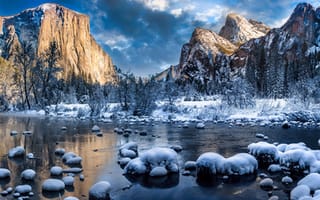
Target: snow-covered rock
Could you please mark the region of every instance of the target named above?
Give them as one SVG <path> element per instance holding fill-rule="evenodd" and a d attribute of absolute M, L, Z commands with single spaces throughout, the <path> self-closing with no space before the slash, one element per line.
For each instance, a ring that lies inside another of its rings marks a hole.
<path fill-rule="evenodd" d="M 225 158 L 219 154 L 218 153 L 210 152 L 206 152 L 208 153 L 204 153 L 198 157 L 197 161 L 196 159 L 197 171 L 198 175 L 211 175 L 219 173 L 222 173 L 223 166 L 225 161 Z"/>
<path fill-rule="evenodd" d="M 158 167 L 162 167 L 166 169 L 167 173 L 177 173 L 179 170 L 177 157 L 177 153 L 173 150 L 168 148 L 153 148 L 151 149 L 146 151 L 142 153 L 141 152 L 141 156 L 130 161 L 125 168 L 125 173 L 132 174 L 146 174 L 146 173 L 150 174 L 150 173 L 154 168 Z"/>
<path fill-rule="evenodd" d="M 36 172 L 34 170 L 30 169 L 28 169 L 24 170 L 21 174 L 21 178 L 25 180 L 31 181 L 34 180 L 35 176 L 36 176 Z"/>
<path fill-rule="evenodd" d="M 282 171 L 281 166 L 278 164 L 272 164 L 268 167 L 268 171 L 270 172 L 274 172 L 273 173 Z"/>
<path fill-rule="evenodd" d="M 9 170 L 5 168 L 0 168 L 0 179 L 2 179 L 9 178 L 11 174 L 10 170 Z"/>
<path fill-rule="evenodd" d="M 308 186 L 304 185 L 299 185 L 293 189 L 290 193 L 290 199 L 293 200 L 298 200 L 302 197 L 306 196 L 310 196 L 310 188 Z"/>
<path fill-rule="evenodd" d="M 82 173 L 81 175 L 80 173 L 79 178 L 80 181 L 84 181 L 85 179 L 85 177 Z"/>
<path fill-rule="evenodd" d="M 137 153 L 132 150 L 128 149 L 121 149 L 119 150 L 120 152 L 120 156 L 123 157 L 133 158 L 137 157 Z"/>
<path fill-rule="evenodd" d="M 261 180 L 259 184 L 262 189 L 269 190 L 273 188 L 273 180 L 270 178 L 263 178 L 265 179 Z"/>
<path fill-rule="evenodd" d="M 124 169 L 125 173 L 128 174 L 137 174 L 135 175 L 143 174 L 147 173 L 147 167 L 146 167 L 144 162 L 138 157 L 139 158 L 136 158 L 132 160 L 128 163 Z"/>
<path fill-rule="evenodd" d="M 311 149 L 307 147 L 305 143 L 301 142 L 299 143 L 292 143 L 287 145 L 284 152 L 291 150 L 294 150 L 299 149 L 308 151 L 311 150 Z"/>
<path fill-rule="evenodd" d="M 286 129 L 290 128 L 290 123 L 289 125 L 288 121 L 285 121 L 284 123 L 283 121 L 282 128 Z"/>
<path fill-rule="evenodd" d="M 33 134 L 32 131 L 28 130 L 24 130 L 26 131 L 23 131 L 23 135 L 29 136 Z"/>
<path fill-rule="evenodd" d="M 49 179 L 45 180 L 42 184 L 42 189 L 43 191 L 54 192 L 58 192 L 65 189 L 65 185 L 64 182 L 58 179 Z"/>
<path fill-rule="evenodd" d="M 25 155 L 25 149 L 21 146 L 17 146 L 17 147 L 10 149 L 8 155 L 9 158 L 20 157 Z"/>
<path fill-rule="evenodd" d="M 78 167 L 73 167 L 71 168 L 63 169 L 63 173 L 76 173 L 74 174 L 80 173 L 84 170 L 83 169 Z"/>
<path fill-rule="evenodd" d="M 275 195 L 271 196 L 268 200 L 279 200 L 279 197 Z"/>
<path fill-rule="evenodd" d="M 66 152 L 68 153 L 64 153 L 62 157 L 62 160 L 65 164 L 70 165 L 80 165 L 82 161 L 82 158 L 74 153 L 72 152 Z"/>
<path fill-rule="evenodd" d="M 65 154 L 65 149 L 61 148 L 59 148 L 55 150 L 55 154 L 58 155 L 62 156 L 63 155 Z"/>
<path fill-rule="evenodd" d="M 181 152 L 183 149 L 183 147 L 179 145 L 174 145 L 170 146 L 170 148 L 177 152 Z"/>
<path fill-rule="evenodd" d="M 196 128 L 199 129 L 204 129 L 205 128 L 205 124 L 202 122 L 200 122 L 196 124 Z"/>
<path fill-rule="evenodd" d="M 82 158 L 79 156 L 74 156 L 76 157 L 72 157 L 66 160 L 65 164 L 70 165 L 80 165 L 82 161 Z"/>
<path fill-rule="evenodd" d="M 10 133 L 11 136 L 14 136 L 18 134 L 19 133 L 15 130 L 12 130 Z"/>
<path fill-rule="evenodd" d="M 110 198 L 109 194 L 111 189 L 111 186 L 109 182 L 105 181 L 101 181 L 99 182 L 94 184 L 89 190 L 89 200 L 109 200 Z"/>
<path fill-rule="evenodd" d="M 53 166 L 52 168 L 51 166 L 50 172 L 51 176 L 58 176 L 62 175 L 63 171 L 63 169 L 59 166 Z"/>
<path fill-rule="evenodd" d="M 187 161 L 186 163 L 185 161 L 184 168 L 186 170 L 196 170 L 197 166 L 195 161 Z"/>
<path fill-rule="evenodd" d="M 258 133 L 256 135 L 257 138 L 264 138 L 266 136 L 264 134 Z"/>
<path fill-rule="evenodd" d="M 228 158 L 225 158 L 219 154 L 211 152 L 207 152 L 199 156 L 199 157 L 196 162 L 198 176 L 204 176 L 208 175 L 210 176 L 215 174 L 236 175 L 252 174 L 253 173 L 257 170 L 258 166 L 258 162 L 257 161 L 254 157 L 249 154 L 245 153 L 240 153 Z"/>
<path fill-rule="evenodd" d="M 281 143 L 283 144 L 279 144 L 276 146 L 277 150 L 281 152 L 285 152 L 288 145 L 289 144 L 285 144 Z"/>
<path fill-rule="evenodd" d="M 32 191 L 32 187 L 30 185 L 24 184 L 26 185 L 19 185 L 15 187 L 15 193 L 25 194 L 30 192 Z"/>
<path fill-rule="evenodd" d="M 133 158 L 137 157 L 138 155 L 138 146 L 136 142 L 129 142 L 125 144 L 120 147 L 119 152 L 121 157 L 128 157 L 132 159 Z"/>
<path fill-rule="evenodd" d="M 311 191 L 314 191 L 320 189 L 320 174 L 316 173 L 311 173 L 309 174 L 299 181 L 297 185 L 305 185 L 309 187 Z"/>
<path fill-rule="evenodd" d="M 185 122 L 182 124 L 182 128 L 189 128 L 189 122 Z"/>
<path fill-rule="evenodd" d="M 140 157 L 141 161 L 145 163 L 146 165 L 147 166 L 153 168 L 158 166 L 162 166 L 166 168 L 169 174 L 170 173 L 177 173 L 179 170 L 178 166 L 179 166 L 177 157 L 177 153 L 173 150 L 169 148 L 165 148 L 157 147 L 155 148 L 153 148 L 142 153 Z"/>
<path fill-rule="evenodd" d="M 64 182 L 65 186 L 73 186 L 74 182 L 74 178 L 71 176 L 65 176 L 67 177 L 63 177 L 62 181 Z"/>
<path fill-rule="evenodd" d="M 91 130 L 93 132 L 100 132 L 100 127 L 96 125 L 94 125 Z"/>
<path fill-rule="evenodd" d="M 121 166 L 126 166 L 131 160 L 131 158 L 125 157 L 124 158 L 120 158 L 118 161 L 118 164 Z"/>
<path fill-rule="evenodd" d="M 29 159 L 34 159 L 35 158 L 33 153 L 28 153 L 26 157 Z"/>
<path fill-rule="evenodd" d="M 237 154 L 224 160 L 225 161 L 222 170 L 223 174 L 234 175 L 238 175 L 251 174 L 255 172 L 256 171 L 258 167 L 258 163 L 256 159 L 252 156 L 250 154 L 244 153 L 240 153 L 238 154 Z"/>
<path fill-rule="evenodd" d="M 150 172 L 149 175 L 153 177 L 156 177 L 165 176 L 169 173 L 168 172 L 165 167 L 160 166 L 156 166 L 158 167 L 154 167 Z"/>
<path fill-rule="evenodd" d="M 276 162 L 279 158 L 279 154 L 276 146 L 272 144 L 265 142 L 259 142 L 255 143 L 250 143 L 252 144 L 248 145 L 249 153 L 256 157 L 260 164 L 261 163 L 263 165 L 268 165 Z"/>
<path fill-rule="evenodd" d="M 122 128 L 120 128 L 116 127 L 115 129 L 114 127 L 114 132 L 119 134 L 123 134 L 123 132 L 124 132 Z"/>
<path fill-rule="evenodd" d="M 309 168 L 316 160 L 315 154 L 310 151 L 307 151 L 299 149 L 294 149 L 296 150 L 290 150 L 285 152 L 281 154 L 280 159 L 280 164 L 285 166 L 288 167 L 298 167 L 302 170 L 305 169 L 309 169 Z"/>
<path fill-rule="evenodd" d="M 287 176 L 286 176 L 282 178 L 281 181 L 282 183 L 287 185 L 293 183 L 293 179 L 291 177 Z"/>
<path fill-rule="evenodd" d="M 76 197 L 70 196 L 65 198 L 63 199 L 65 200 L 80 200 Z"/>

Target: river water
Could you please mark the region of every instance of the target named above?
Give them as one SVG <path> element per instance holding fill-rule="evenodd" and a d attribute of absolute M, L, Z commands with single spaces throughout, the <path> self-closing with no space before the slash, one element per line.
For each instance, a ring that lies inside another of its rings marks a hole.
<path fill-rule="evenodd" d="M 247 176 L 232 182 L 223 180 L 207 181 L 197 180 L 196 176 L 183 176 L 182 171 L 178 174 L 160 178 L 152 178 L 144 177 L 136 178 L 124 176 L 121 167 L 117 164 L 119 147 L 129 141 L 134 141 L 138 143 L 140 152 L 154 147 L 168 147 L 172 145 L 179 145 L 183 147 L 178 157 L 181 169 L 185 161 L 196 160 L 201 154 L 209 151 L 218 153 L 226 157 L 242 152 L 247 152 L 247 147 L 250 143 L 262 140 L 255 137 L 256 133 L 262 133 L 269 137 L 268 142 L 290 143 L 297 142 L 305 142 L 311 149 L 319 149 L 318 142 L 320 131 L 316 128 L 293 128 L 286 130 L 279 127 L 239 126 L 232 126 L 221 124 L 206 123 L 206 129 L 194 129 L 195 124 L 190 124 L 190 128 L 181 128 L 181 125 L 154 122 L 106 123 L 84 120 L 38 117 L 31 117 L 7 115 L 0 115 L 0 167 L 11 169 L 11 180 L 0 181 L 0 191 L 24 183 L 19 176 L 24 169 L 34 169 L 37 174 L 35 181 L 26 183 L 32 185 L 34 196 L 30 199 L 59 199 L 59 195 L 63 198 L 69 196 L 74 196 L 80 199 L 88 199 L 89 188 L 98 181 L 104 180 L 110 182 L 112 186 L 111 195 L 112 199 L 194 199 L 224 199 L 228 200 L 251 199 L 268 199 L 268 192 L 262 190 L 259 186 L 260 177 L 256 176 Z M 43 181 L 50 177 L 50 167 L 55 166 L 67 167 L 54 152 L 56 148 L 63 148 L 68 152 L 73 152 L 82 157 L 82 173 L 85 177 L 84 181 L 79 181 L 79 175 L 75 176 L 74 188 L 66 188 L 63 194 L 42 194 L 41 185 Z M 16 146 L 22 146 L 26 149 L 26 153 L 33 153 L 36 159 L 9 159 L 7 156 L 8 150 Z M 280 181 L 283 174 L 268 174 L 274 179 L 276 188 L 272 194 L 277 195 L 282 199 L 289 199 L 286 191 L 291 189 L 294 185 L 290 187 L 283 186 Z M 121 127 L 147 131 L 147 136 L 141 136 L 137 134 L 131 134 L 128 138 L 113 132 L 114 127 Z M 100 137 L 91 132 L 91 127 L 96 124 L 100 127 L 104 136 Z M 27 136 L 20 133 L 28 129 L 34 134 Z M 21 134 L 10 136 L 10 130 L 16 130 Z M 1 197 L 0 199 L 14 199 L 10 196 Z M 259 169 L 258 174 L 262 172 L 268 173 L 263 169 Z M 64 126 L 67 130 L 60 130 Z"/>

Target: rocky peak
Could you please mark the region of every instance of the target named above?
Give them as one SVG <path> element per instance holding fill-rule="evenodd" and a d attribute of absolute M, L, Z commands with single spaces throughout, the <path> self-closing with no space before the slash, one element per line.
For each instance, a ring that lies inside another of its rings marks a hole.
<path fill-rule="evenodd" d="M 208 80 L 215 76 L 213 74 L 212 76 L 213 64 L 216 60 L 225 55 L 230 55 L 238 48 L 226 39 L 220 36 L 214 32 L 210 30 L 201 28 L 196 28 L 193 33 L 189 43 L 184 44 L 181 51 L 180 62 L 179 67 L 177 71 L 184 79 L 191 81 L 195 79 Z"/>
<path fill-rule="evenodd" d="M 265 35 L 270 29 L 270 28 L 265 25 L 261 22 L 258 22 L 254 20 L 248 20 L 242 16 L 234 13 L 231 13 L 227 15 L 227 16 L 225 24 L 221 29 L 219 33 L 219 35 L 225 38 L 230 41 L 234 44 L 238 46 L 250 40 L 251 39 L 261 37 Z"/>
<path fill-rule="evenodd" d="M 317 27 L 315 26 L 319 21 L 320 20 L 317 16 L 316 11 L 313 7 L 313 6 L 307 3 L 301 3 L 296 6 L 296 7 L 287 22 L 283 25 L 281 29 L 284 31 L 288 32 L 290 34 L 295 35 L 299 37 L 306 37 L 306 39 L 310 41 L 314 40 L 314 38 L 312 38 L 314 32 Z"/>
<path fill-rule="evenodd" d="M 90 33 L 89 17 L 85 15 L 71 10 L 57 4 L 46 3 L 34 8 L 23 11 L 17 15 L 0 18 L 0 47 L 1 56 L 9 60 L 13 57 L 12 51 L 17 42 L 26 41 L 32 44 L 38 56 L 40 56 L 46 48 L 47 49 L 51 41 L 56 41 L 61 54 L 61 59 L 59 65 L 64 71 L 58 76 L 66 80 L 73 76 L 81 77 L 88 82 L 102 84 L 114 81 L 115 71 L 111 59 L 96 42 Z"/>
<path fill-rule="evenodd" d="M 201 28 L 196 28 L 193 33 L 189 43 L 191 46 L 195 46 L 199 45 L 209 52 L 210 50 L 212 54 L 217 54 L 222 53 L 228 55 L 230 55 L 235 51 L 237 47 L 224 38 L 220 36 L 214 32 L 210 30 Z"/>

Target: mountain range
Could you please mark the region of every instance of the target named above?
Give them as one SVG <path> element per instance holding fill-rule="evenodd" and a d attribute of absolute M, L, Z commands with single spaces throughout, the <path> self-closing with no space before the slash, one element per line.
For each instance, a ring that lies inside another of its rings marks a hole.
<path fill-rule="evenodd" d="M 261 22 L 250 19 L 248 20 L 240 15 L 233 13 L 228 14 L 224 25 L 218 33 L 204 28 L 196 28 L 193 32 L 190 41 L 182 46 L 179 63 L 157 75 L 156 79 L 161 80 L 168 77 L 183 83 L 221 85 L 225 82 L 241 77 L 249 82 L 261 96 L 268 96 L 276 91 L 278 97 L 285 96 L 290 85 L 305 80 L 315 77 L 319 72 L 320 46 L 320 8 L 315 9 L 309 4 L 300 2 L 296 7 L 287 22 L 281 27 L 272 29 Z M 9 61 L 14 62 L 14 48 L 21 45 L 24 40 L 31 43 L 38 58 L 48 47 L 51 41 L 55 41 L 61 53 L 61 58 L 58 64 L 63 70 L 58 76 L 66 81 L 74 76 L 79 77 L 90 83 L 98 83 L 103 84 L 115 81 L 116 73 L 110 57 L 96 42 L 90 32 L 89 17 L 59 5 L 47 3 L 12 16 L 0 17 L 0 56 Z"/>
<path fill-rule="evenodd" d="M 73 76 L 81 78 L 90 83 L 98 83 L 103 84 L 115 81 L 116 73 L 110 57 L 96 42 L 90 32 L 89 17 L 56 4 L 47 3 L 34 8 L 28 9 L 13 16 L 0 17 L 0 56 L 10 61 L 14 62 L 14 53 L 16 46 L 21 46 L 22 42 L 31 43 L 37 57 L 40 57 L 44 50 L 48 48 L 50 42 L 55 41 L 61 54 L 61 58 L 58 64 L 63 70 L 58 76 L 66 81 Z"/>
<path fill-rule="evenodd" d="M 320 8 L 314 9 L 311 4 L 303 3 L 299 3 L 296 7 L 287 22 L 281 27 L 272 29 L 260 22 L 253 20 L 248 20 L 241 16 L 233 13 L 228 15 L 225 24 L 218 34 L 211 30 L 200 28 L 196 28 L 192 34 L 190 41 L 182 46 L 179 64 L 171 67 L 171 69 L 161 73 L 158 79 L 165 77 L 170 77 L 181 82 L 204 84 L 211 82 L 218 85 L 226 79 L 231 80 L 237 77 L 245 78 L 256 90 L 262 96 L 267 96 L 277 90 L 277 98 L 286 95 L 289 85 L 302 80 L 312 78 L 319 73 L 318 70 L 320 55 Z M 175 73 L 168 74 L 170 71 Z"/>

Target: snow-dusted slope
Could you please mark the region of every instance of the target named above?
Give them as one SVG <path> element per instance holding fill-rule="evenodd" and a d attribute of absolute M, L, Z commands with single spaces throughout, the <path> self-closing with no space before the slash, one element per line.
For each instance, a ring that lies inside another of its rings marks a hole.
<path fill-rule="evenodd" d="M 180 76 L 190 81 L 197 80 L 201 82 L 215 78 L 214 67 L 214 63 L 218 60 L 222 58 L 226 55 L 230 55 L 238 48 L 226 39 L 220 36 L 214 32 L 210 30 L 200 28 L 196 28 L 193 33 L 189 43 L 183 45 L 181 52 L 179 68 Z"/>
<path fill-rule="evenodd" d="M 178 74 L 178 79 L 185 80 L 198 84 L 204 85 L 212 80 L 216 83 L 225 76 L 229 81 L 238 76 L 247 79 L 259 94 L 264 97 L 271 96 L 278 98 L 288 96 L 290 87 L 300 81 L 306 81 L 313 78 L 320 73 L 320 8 L 314 9 L 311 4 L 301 3 L 297 5 L 288 21 L 280 28 L 270 30 L 261 23 L 252 20 L 248 21 L 241 16 L 233 14 L 229 15 L 225 25 L 220 34 L 229 39 L 234 43 L 239 44 L 244 43 L 238 47 L 230 42 L 226 39 L 209 30 L 199 28 L 195 30 L 189 43 L 183 45 L 181 52 Z"/>
<path fill-rule="evenodd" d="M 250 40 L 250 39 L 257 38 L 264 36 L 270 29 L 270 28 L 263 24 L 263 23 L 252 20 L 248 20 L 242 16 L 235 13 L 231 13 L 227 15 L 227 16 L 225 24 L 221 29 L 219 33 L 219 35 L 225 38 L 234 44 L 238 46 Z"/>
<path fill-rule="evenodd" d="M 170 67 L 156 75 L 155 78 L 158 81 L 164 81 L 168 79 L 175 80 L 177 77 L 178 71 L 177 73 L 178 67 L 177 65 L 171 65 Z"/>
<path fill-rule="evenodd" d="M 0 56 L 13 61 L 13 53 L 15 46 L 19 46 L 21 42 L 25 41 L 32 44 L 38 56 L 48 47 L 50 42 L 56 41 L 61 52 L 61 59 L 59 65 L 63 68 L 63 72 L 60 76 L 66 80 L 72 75 L 83 77 L 86 81 L 102 83 L 113 81 L 115 73 L 111 59 L 96 42 L 90 33 L 89 17 L 56 4 L 51 4 L 47 3 L 31 9 L 28 9 L 14 16 L 0 17 Z"/>
<path fill-rule="evenodd" d="M 319 63 L 320 41 L 320 8 L 314 9 L 310 4 L 304 3 L 298 4 L 288 21 L 280 29 L 272 29 L 266 36 L 249 41 L 240 47 L 231 58 L 230 66 L 233 68 L 241 68 L 245 69 L 245 76 L 262 95 L 276 94 L 276 97 L 281 97 L 288 92 L 289 86 L 300 81 L 304 81 L 317 75 L 317 67 Z"/>

